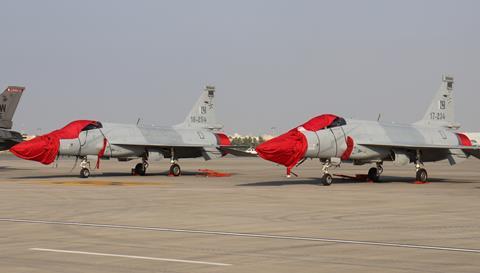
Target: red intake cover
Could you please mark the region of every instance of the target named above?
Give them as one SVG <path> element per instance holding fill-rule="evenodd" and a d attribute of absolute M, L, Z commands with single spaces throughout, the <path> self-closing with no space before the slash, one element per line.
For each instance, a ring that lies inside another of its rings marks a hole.
<path fill-rule="evenodd" d="M 350 157 L 353 151 L 354 145 L 354 140 L 349 136 L 347 136 L 346 143 L 347 144 L 347 148 L 344 152 L 341 157 L 342 160 L 348 160 Z"/>

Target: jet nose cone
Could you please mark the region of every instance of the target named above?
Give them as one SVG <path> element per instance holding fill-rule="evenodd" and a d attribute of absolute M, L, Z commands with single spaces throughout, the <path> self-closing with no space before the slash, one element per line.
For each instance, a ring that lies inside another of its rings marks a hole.
<path fill-rule="evenodd" d="M 55 140 L 47 136 L 40 136 L 28 141 L 22 142 L 12 147 L 10 150 L 13 154 L 20 158 L 28 160 L 32 160 L 40 162 L 44 164 L 49 164 L 53 162 L 58 152 L 58 146 L 54 144 Z"/>
<path fill-rule="evenodd" d="M 287 167 L 288 172 L 303 158 L 306 152 L 307 148 L 307 141 L 305 136 L 300 132 L 296 128 L 282 135 L 265 142 L 257 146 L 256 150 L 259 156 L 266 160 L 274 162 L 283 165 Z"/>

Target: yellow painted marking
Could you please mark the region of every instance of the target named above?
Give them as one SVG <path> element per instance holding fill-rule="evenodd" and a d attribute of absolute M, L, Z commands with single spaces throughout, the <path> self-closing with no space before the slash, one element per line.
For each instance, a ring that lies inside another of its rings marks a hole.
<path fill-rule="evenodd" d="M 68 181 L 60 180 L 62 181 L 56 180 L 52 180 L 54 181 L 37 181 L 38 183 L 43 184 L 57 185 L 68 186 L 164 186 L 167 184 L 155 182 L 148 183 L 144 182 L 115 181 L 101 180 L 72 180 Z"/>

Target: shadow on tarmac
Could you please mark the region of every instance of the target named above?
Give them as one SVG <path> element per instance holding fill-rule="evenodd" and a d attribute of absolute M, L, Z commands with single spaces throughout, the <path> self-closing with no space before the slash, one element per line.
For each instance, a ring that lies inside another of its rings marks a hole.
<path fill-rule="evenodd" d="M 0 172 L 4 171 L 8 171 L 23 170 L 32 170 L 34 169 L 18 168 L 6 166 L 0 166 Z"/>
<path fill-rule="evenodd" d="M 18 179 L 40 179 L 63 178 L 80 178 L 76 170 L 75 172 L 59 174 L 47 175 L 22 176 L 16 177 L 11 178 Z M 94 178 L 125 177 L 143 177 L 138 175 L 133 175 L 127 172 L 106 172 L 102 173 L 98 172 L 92 172 L 90 178 Z M 195 171 L 183 171 L 180 177 L 184 176 L 189 177 L 206 177 L 205 172 Z M 153 173 L 147 172 L 146 177 L 163 176 L 170 177 L 168 170 L 163 172 Z"/>
<path fill-rule="evenodd" d="M 288 180 L 290 179 L 271 181 L 266 181 L 240 184 L 236 186 L 246 186 L 257 187 L 266 186 L 264 187 L 273 186 L 304 185 L 314 185 L 323 186 L 320 178 L 317 178 L 295 179 Z M 377 184 L 396 183 L 400 183 L 415 184 L 415 179 L 411 177 L 382 176 L 380 182 L 361 181 L 353 179 L 341 178 L 334 178 L 333 184 Z M 454 180 L 439 178 L 429 178 L 428 182 L 423 184 L 443 183 L 460 184 L 480 183 L 480 182 L 476 182 L 464 180 Z"/>

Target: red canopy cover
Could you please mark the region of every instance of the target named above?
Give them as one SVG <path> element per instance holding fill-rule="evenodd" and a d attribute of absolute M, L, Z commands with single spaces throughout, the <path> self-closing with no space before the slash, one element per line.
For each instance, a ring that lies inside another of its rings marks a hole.
<path fill-rule="evenodd" d="M 298 130 L 299 127 L 302 127 L 309 131 L 317 131 L 325 128 L 332 124 L 332 122 L 338 117 L 330 114 L 326 114 L 315 117 L 302 125 L 284 134 L 263 143 L 257 146 L 256 150 L 259 156 L 267 160 L 283 165 L 287 167 L 287 174 L 290 174 L 291 170 L 305 155 L 308 144 L 305 135 Z"/>
<path fill-rule="evenodd" d="M 330 114 L 324 114 L 311 119 L 302 125 L 300 125 L 306 129 L 306 130 L 311 131 L 318 131 L 327 127 L 332 124 L 334 120 L 338 118 L 338 116 Z"/>
<path fill-rule="evenodd" d="M 12 147 L 10 150 L 13 154 L 23 159 L 36 161 L 46 165 L 50 164 L 55 161 L 56 156 L 57 156 L 60 144 L 60 139 L 73 139 L 77 138 L 82 130 L 91 124 L 96 125 L 97 121 L 87 120 L 81 120 L 72 122 L 61 129 L 51 132 L 28 141 L 22 142 Z"/>

